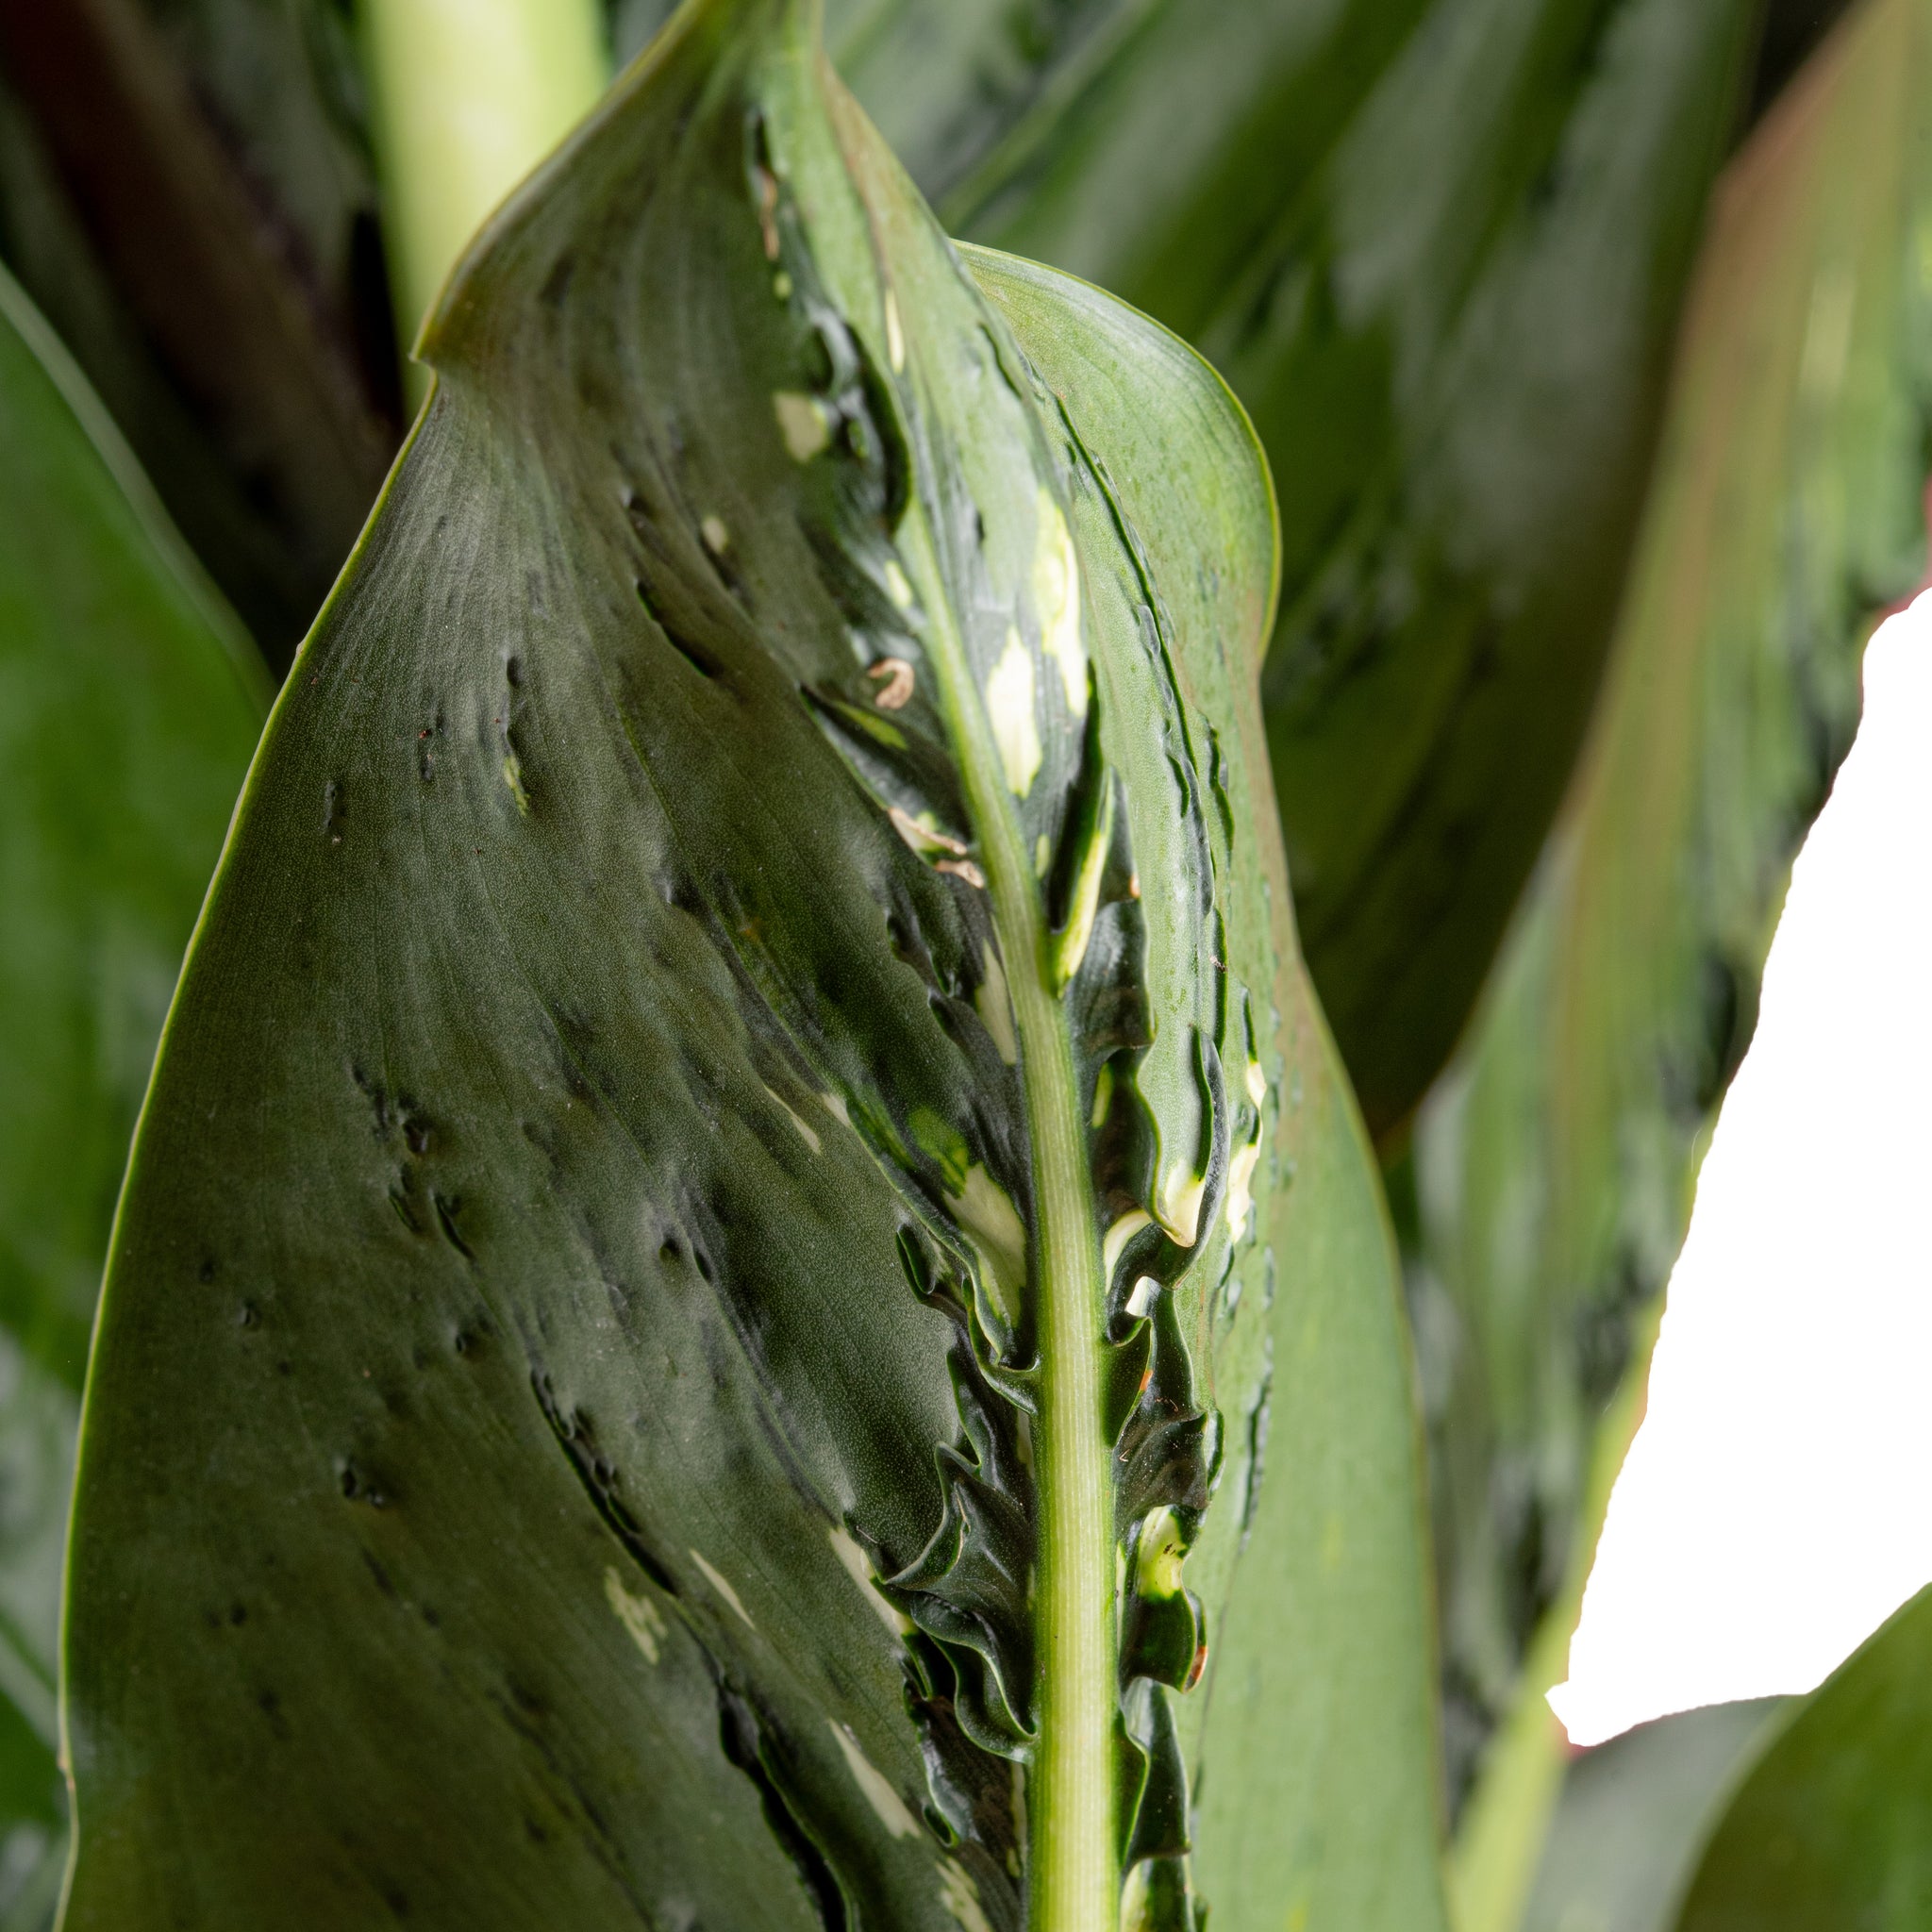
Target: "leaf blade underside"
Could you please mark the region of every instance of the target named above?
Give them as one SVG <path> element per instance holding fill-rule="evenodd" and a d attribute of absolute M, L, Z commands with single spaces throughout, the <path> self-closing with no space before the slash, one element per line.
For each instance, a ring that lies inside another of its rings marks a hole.
<path fill-rule="evenodd" d="M 317 1925 L 403 1909 L 450 1924 L 634 1924 L 697 1909 L 708 1924 L 1007 1925 L 1019 1911 L 1025 1786 L 1013 1762 L 1053 1748 L 1026 1583 L 1067 1459 L 1042 1339 L 1064 1280 L 1085 1300 L 1108 1512 L 1096 1547 L 1124 1564 L 1123 1681 L 1102 1684 L 1108 1809 L 1118 1769 L 1131 1909 L 1164 1926 L 1190 1911 L 1185 1748 L 1205 1608 L 1178 1562 L 1254 1459 L 1221 1421 L 1254 1411 L 1283 1083 L 1323 1074 L 1319 1028 L 1269 996 L 1293 958 L 1286 908 L 1232 890 L 1233 857 L 1267 815 L 1265 779 L 1231 762 L 1271 579 L 1267 485 L 1232 409 L 1203 420 L 1247 477 L 1224 480 L 1222 590 L 1203 592 L 1133 517 L 851 108 L 824 92 L 793 8 L 694 7 L 478 246 L 427 339 L 440 387 L 265 738 L 184 984 L 132 1174 L 97 1346 L 76 1520 L 67 1667 L 81 1843 L 68 1924 L 125 1924 L 174 1908 L 220 1926 L 295 1898 Z M 1336 1212 L 1382 1239 L 1346 1110 L 1315 1129 L 1363 1191 Z M 117 1577 L 158 1563 L 181 1588 L 133 1619 Z M 1040 1107 L 1042 1063 L 1078 1112 L 1073 1138 Z M 175 1774 L 165 1816 L 149 1772 L 162 1747 Z"/>

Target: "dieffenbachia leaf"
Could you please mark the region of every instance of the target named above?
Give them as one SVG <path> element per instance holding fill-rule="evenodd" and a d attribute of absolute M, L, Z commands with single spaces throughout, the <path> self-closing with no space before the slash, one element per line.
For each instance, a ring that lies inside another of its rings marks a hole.
<path fill-rule="evenodd" d="M 1705 1848 L 1675 1925 L 1682 1932 L 1914 1932 L 1932 1919 L 1932 1589 L 1907 1603 L 1790 1717 L 1744 1779 Z"/>
<path fill-rule="evenodd" d="M 1234 1926 L 1336 1902 L 1361 1926 L 1438 1926 L 1424 1596 L 1403 1343 L 1373 1171 L 1297 964 L 1252 691 L 1274 579 L 1267 475 L 1239 410 L 1186 350 L 1105 297 L 1017 263 L 963 264 L 816 51 L 811 8 L 783 0 L 699 0 L 481 240 L 425 337 L 439 387 L 270 724 L 181 988 L 131 1166 L 92 1363 L 71 1560 L 66 1691 L 80 1840 L 66 1924 L 660 1924 L 1096 1928 L 1189 1925 L 1201 1894 Z"/>
<path fill-rule="evenodd" d="M 59 1580 L 80 1385 L 116 1191 L 163 1011 L 265 705 L 250 645 L 214 609 L 173 536 L 158 529 L 145 486 L 76 372 L 16 286 L 0 272 L 0 760 L 8 780 L 0 824 L 0 1927 L 39 1925 L 51 1911 L 64 1859 L 54 1691 Z"/>
<path fill-rule="evenodd" d="M 1016 8 L 1006 0 L 830 0 L 828 40 L 840 69 L 955 233 L 1049 262 L 1105 286 L 1183 334 L 1224 374 L 1255 420 L 1281 484 L 1286 590 L 1263 689 L 1304 948 L 1372 1127 L 1380 1135 L 1408 1115 L 1460 1033 L 1565 788 L 1598 681 L 1653 455 L 1670 341 L 1707 190 L 1728 135 L 1760 8 L 1749 0 L 1125 0 Z M 619 35 L 637 39 L 667 10 L 666 0 L 617 0 Z"/>
<path fill-rule="evenodd" d="M 1761 970 L 1792 857 L 1851 740 L 1857 716 L 1859 653 L 1875 609 L 1907 592 L 1922 570 L 1927 437 L 1932 428 L 1932 268 L 1923 244 L 1932 189 L 1921 103 L 1932 77 L 1932 12 L 1922 0 L 1869 0 L 1848 17 L 1733 165 L 1720 192 L 1689 312 L 1659 476 L 1603 701 L 1576 789 L 1469 1047 L 1417 1127 L 1419 1333 L 1430 1389 L 1449 1730 L 1464 1768 L 1513 1696 L 1539 1710 L 1544 1684 L 1518 1684 L 1519 1664 L 1542 1617 L 1573 1618 L 1589 1556 L 1574 1541 L 1598 1417 L 1621 1378 L 1642 1374 L 1642 1343 L 1687 1224 L 1695 1165 L 1727 1081 L 1751 1037 Z"/>

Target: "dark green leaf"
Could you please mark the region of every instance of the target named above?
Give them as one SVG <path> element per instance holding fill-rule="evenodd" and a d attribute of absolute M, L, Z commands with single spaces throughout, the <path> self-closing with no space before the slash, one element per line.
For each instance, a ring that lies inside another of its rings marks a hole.
<path fill-rule="evenodd" d="M 1559 1804 L 1522 1924 L 1522 1932 L 1668 1932 L 1715 1815 L 1784 1712 L 1787 1700 L 1767 1699 L 1701 1707 L 1663 1718 L 1578 1755 L 1568 1769 Z"/>
<path fill-rule="evenodd" d="M 1099 1932 L 1125 1865 L 1136 1925 L 1189 1924 L 1191 1787 L 1208 1764 L 1197 1861 L 1220 1924 L 1272 1924 L 1286 1895 L 1392 1932 L 1438 1925 L 1424 1596 L 1403 1341 L 1372 1168 L 1295 959 L 1252 690 L 1274 580 L 1266 475 L 1238 410 L 1187 352 L 1097 293 L 975 257 L 991 305 L 809 46 L 803 6 L 695 5 L 478 244 L 427 338 L 440 386 L 264 739 L 177 1002 L 131 1170 L 93 1363 L 73 1554 L 66 1689 L 82 1843 L 68 1927 L 356 1924 L 994 1926 Z"/>
<path fill-rule="evenodd" d="M 277 667 L 286 663 L 354 541 L 394 446 L 399 392 L 380 237 L 345 9 L 329 0 L 0 0 L 0 250 L 72 348 L 149 471 L 172 513 Z"/>
<path fill-rule="evenodd" d="M 264 705 L 251 646 L 211 602 L 172 534 L 158 529 L 146 487 L 70 362 L 13 283 L 0 272 L 0 760 L 9 778 L 0 825 L 0 1926 L 43 1919 L 63 1861 L 54 1696 L 58 1600 L 78 1393 L 114 1198 L 161 1018 Z"/>
<path fill-rule="evenodd" d="M 1932 1920 L 1932 1589 L 1914 1597 L 1799 1707 L 1751 1771 L 1706 1848 L 1677 1924 L 1680 1932 L 1917 1932 Z"/>
<path fill-rule="evenodd" d="M 1598 1417 L 1620 1379 L 1641 1373 L 1642 1343 L 1683 1234 L 1704 1137 L 1754 1025 L 1758 980 L 1792 857 L 1851 739 L 1857 713 L 1859 652 L 1875 608 L 1911 586 L 1924 552 L 1921 503 L 1932 411 L 1932 272 L 1920 241 L 1932 205 L 1932 158 L 1921 106 L 1932 76 L 1932 13 L 1921 0 L 1866 0 L 1742 151 L 1722 187 L 1688 317 L 1661 469 L 1604 698 L 1576 789 L 1467 1051 L 1419 1124 L 1414 1151 L 1423 1243 L 1414 1286 L 1432 1417 L 1446 1684 L 1463 1767 L 1513 1695 L 1524 1645 L 1582 1559 L 1574 1538 Z"/>

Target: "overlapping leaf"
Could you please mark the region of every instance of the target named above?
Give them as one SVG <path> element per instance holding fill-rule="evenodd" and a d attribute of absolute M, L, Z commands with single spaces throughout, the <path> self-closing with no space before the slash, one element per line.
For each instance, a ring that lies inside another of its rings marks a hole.
<path fill-rule="evenodd" d="M 1175 343 L 1104 298 L 1020 265 L 978 259 L 990 304 L 812 52 L 799 6 L 694 5 L 472 257 L 429 337 L 439 391 L 271 724 L 177 1004 L 131 1172 L 94 1360 L 74 1550 L 67 1685 L 81 1844 L 68 1925 L 444 1923 L 1009 1925 L 1061 1823 L 1014 1766 L 1051 1775 L 1071 1571 L 1122 1577 L 1120 1680 L 1103 1685 L 1102 1745 L 1119 1763 L 1118 1860 L 1141 1924 L 1187 1924 L 1191 1875 L 1230 1924 L 1270 1923 L 1287 1895 L 1391 1929 L 1437 1924 L 1424 1611 L 1402 1340 L 1372 1170 L 1296 965 L 1251 691 L 1272 585 L 1265 475 L 1225 394 Z M 1307 1345 L 1327 1324 L 1355 1371 L 1342 1398 Z M 1090 1447 L 1101 1514 L 1065 1526 Z"/>
<path fill-rule="evenodd" d="M 71 364 L 15 286 L 0 274 L 0 742 L 10 782 L 0 839 L 0 1925 L 27 1927 L 50 1911 L 61 1867 L 59 1783 L 54 1761 L 57 1607 L 77 1403 L 110 1212 L 163 1012 L 264 703 L 247 642 L 218 614 L 171 536 L 158 532 L 144 485 Z"/>
<path fill-rule="evenodd" d="M 1525 1643 L 1574 1563 L 1574 1532 L 1597 1419 L 1655 1308 L 1686 1225 L 1694 1167 L 1716 1106 L 1752 1031 L 1759 975 L 1792 856 L 1854 732 L 1860 647 L 1876 608 L 1907 592 L 1921 569 L 1926 438 L 1932 420 L 1932 289 L 1922 242 L 1932 189 L 1924 100 L 1932 70 L 1932 16 L 1919 0 L 1866 0 L 1742 152 L 1722 188 L 1690 308 L 1659 480 L 1601 711 L 1578 785 L 1471 1044 L 1416 1134 L 1423 1251 L 1416 1291 L 1434 1426 L 1447 1698 L 1464 1766 L 1514 1690 Z"/>
<path fill-rule="evenodd" d="M 1774 1698 L 1706 1707 L 1661 1718 L 1582 1753 L 1572 1762 L 1522 1924 L 1526 1932 L 1669 1932 L 1707 1836 L 1735 1787 L 1780 1723 L 1787 1701 Z"/>
<path fill-rule="evenodd" d="M 1913 1598 L 1800 1707 L 1752 1768 L 1706 1847 L 1676 1924 L 1681 1932 L 1908 1932 L 1932 1918 L 1932 1590 Z"/>

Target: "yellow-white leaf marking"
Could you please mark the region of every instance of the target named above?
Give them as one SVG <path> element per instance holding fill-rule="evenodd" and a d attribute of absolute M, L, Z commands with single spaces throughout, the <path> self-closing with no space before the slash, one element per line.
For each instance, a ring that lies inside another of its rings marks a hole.
<path fill-rule="evenodd" d="M 867 1758 L 847 1726 L 828 1719 L 828 1726 L 843 1754 L 851 1774 L 891 1837 L 897 1839 L 918 1835 L 920 1825 L 892 1785 Z"/>
<path fill-rule="evenodd" d="M 693 1547 L 689 1552 L 693 1561 L 710 1585 L 748 1627 L 756 1629 L 756 1624 L 730 1583 Z"/>
<path fill-rule="evenodd" d="M 941 1900 L 964 1932 L 992 1932 L 979 1900 L 975 1885 L 968 1873 L 951 1858 L 943 1858 L 940 1865 Z"/>
<path fill-rule="evenodd" d="M 1076 554 L 1064 516 L 1050 491 L 1042 485 L 1037 495 L 1037 530 L 1031 586 L 1044 652 L 1059 668 L 1068 708 L 1076 719 L 1085 719 L 1088 702 L 1088 662 L 1081 633 L 1079 572 Z"/>
<path fill-rule="evenodd" d="M 510 791 L 520 814 L 527 817 L 531 810 L 531 800 L 524 781 L 520 759 L 514 751 L 507 753 L 502 765 L 502 774 L 506 784 Z"/>
<path fill-rule="evenodd" d="M 913 666 L 903 658 L 884 656 L 870 666 L 866 675 L 875 680 L 884 680 L 873 700 L 879 708 L 893 711 L 903 708 L 914 694 L 916 679 Z"/>
<path fill-rule="evenodd" d="M 664 1620 L 655 1606 L 645 1596 L 630 1594 L 614 1567 L 607 1567 L 605 1574 L 605 1590 L 608 1602 L 648 1662 L 655 1666 L 659 1660 L 661 1644 L 667 1633 Z"/>
<path fill-rule="evenodd" d="M 831 438 L 831 426 L 825 408 L 815 398 L 800 392 L 775 391 L 772 398 L 774 413 L 789 454 L 799 463 L 807 463 L 828 447 Z"/>
<path fill-rule="evenodd" d="M 709 514 L 701 519 L 700 531 L 704 542 L 713 555 L 722 557 L 730 544 L 729 532 L 722 520 L 714 514 Z"/>
<path fill-rule="evenodd" d="M 888 559 L 884 567 L 884 580 L 887 591 L 894 604 L 902 610 L 910 610 L 914 601 L 914 593 L 904 571 L 896 559 Z"/>
<path fill-rule="evenodd" d="M 906 364 L 906 347 L 899 310 L 894 292 L 889 288 L 884 294 L 884 314 L 889 358 L 891 369 L 895 374 L 903 372 Z"/>
<path fill-rule="evenodd" d="M 1026 1235 L 1024 1225 L 1012 1202 L 982 1165 L 969 1166 L 962 1189 L 956 1198 L 956 1215 L 981 1262 L 989 1297 L 1001 1319 L 1010 1324 L 1016 1320 L 1026 1280 Z"/>
<path fill-rule="evenodd" d="M 863 1548 L 841 1525 L 834 1524 L 829 1528 L 829 1542 L 841 1563 L 859 1588 L 870 1606 L 888 1629 L 896 1637 L 908 1635 L 913 1627 L 909 1619 L 889 1602 L 876 1586 L 869 1560 Z"/>
<path fill-rule="evenodd" d="M 1258 1116 L 1252 1141 L 1233 1152 L 1230 1161 L 1225 1217 L 1230 1232 L 1237 1241 L 1244 1237 L 1253 1207 L 1252 1182 L 1258 1164 L 1265 1124 Z M 1245 1075 L 1245 1088 L 1259 1115 L 1266 1098 L 1268 1085 L 1260 1064 L 1249 1062 Z"/>
<path fill-rule="evenodd" d="M 1183 1588 L 1182 1568 L 1187 1549 L 1177 1517 L 1172 1507 L 1164 1506 L 1154 1510 L 1143 1520 L 1136 1550 L 1136 1585 L 1141 1596 L 1151 1599 L 1169 1599 L 1178 1594 Z"/>
<path fill-rule="evenodd" d="M 1156 1214 L 1165 1231 L 1182 1247 L 1191 1247 L 1197 1239 L 1201 1208 L 1207 1186 L 1206 1176 L 1194 1173 L 1190 1166 L 1177 1164 L 1163 1176 L 1159 1185 Z"/>
<path fill-rule="evenodd" d="M 969 849 L 965 842 L 938 829 L 925 821 L 915 818 L 899 807 L 892 806 L 888 808 L 889 820 L 908 847 L 924 857 L 936 850 L 962 857 Z"/>
<path fill-rule="evenodd" d="M 1255 1139 L 1234 1151 L 1230 1158 L 1224 1220 L 1232 1236 L 1237 1241 L 1244 1237 L 1253 1208 L 1252 1184 L 1261 1150 L 1261 1130 L 1257 1124 Z"/>
<path fill-rule="evenodd" d="M 1103 1064 L 1096 1079 L 1093 1103 L 1090 1124 L 1093 1130 L 1098 1131 L 1106 1122 L 1111 1104 L 1114 1083 L 1111 1062 Z"/>
<path fill-rule="evenodd" d="M 1007 644 L 985 687 L 988 714 L 1009 789 L 1021 798 L 1028 792 L 1043 759 L 1036 712 L 1035 664 L 1016 628 L 1009 630 Z"/>
<path fill-rule="evenodd" d="M 974 1006 L 1004 1063 L 1009 1066 L 1017 1064 L 1018 1044 L 1009 991 L 1003 966 L 996 948 L 988 940 L 983 946 L 984 977 L 974 995 Z"/>
<path fill-rule="evenodd" d="M 1106 1278 L 1110 1282 L 1120 1257 L 1127 1243 L 1141 1229 L 1151 1224 L 1151 1216 L 1143 1210 L 1132 1209 L 1121 1216 L 1107 1232 L 1103 1243 L 1103 1268 Z"/>
<path fill-rule="evenodd" d="M 827 1109 L 841 1124 L 849 1128 L 851 1124 L 848 1108 L 844 1096 L 831 1091 L 827 1091 L 821 1095 L 821 1099 Z"/>
<path fill-rule="evenodd" d="M 1110 776 L 1104 776 L 1099 811 L 1081 850 L 1065 925 L 1053 941 L 1055 977 L 1058 985 L 1065 985 L 1079 970 L 1090 943 L 1098 908 L 1100 889 L 1112 837 L 1116 795 Z"/>
<path fill-rule="evenodd" d="M 765 1087 L 769 1096 L 790 1120 L 814 1155 L 821 1153 L 822 1143 L 819 1134 L 772 1089 Z"/>

